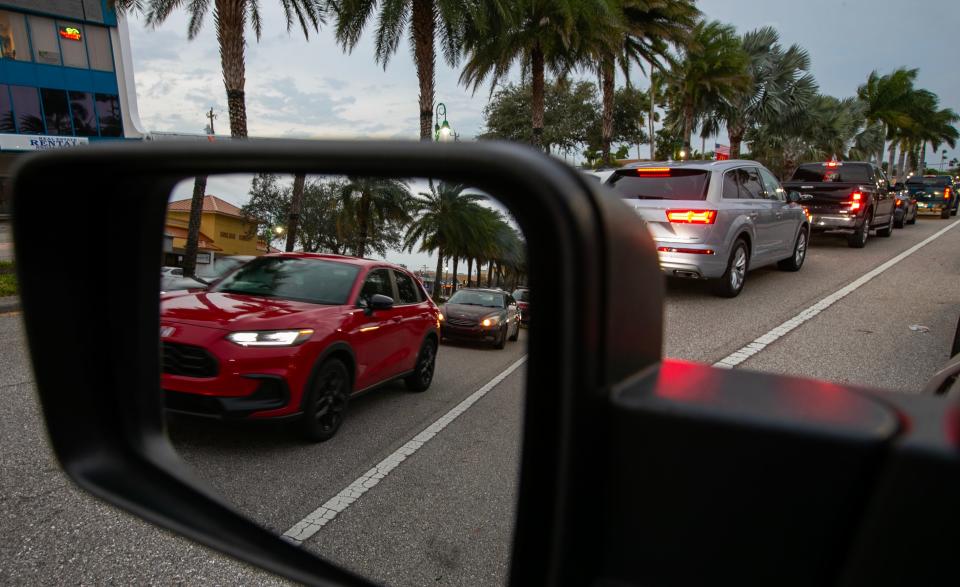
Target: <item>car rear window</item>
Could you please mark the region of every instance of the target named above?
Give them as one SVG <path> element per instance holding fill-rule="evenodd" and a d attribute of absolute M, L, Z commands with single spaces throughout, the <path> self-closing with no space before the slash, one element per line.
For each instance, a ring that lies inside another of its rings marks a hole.
<path fill-rule="evenodd" d="M 636 199 L 684 200 L 705 200 L 709 183 L 710 172 L 705 170 L 672 168 L 639 168 L 618 170 L 608 179 L 607 185 L 615 189 L 623 198 Z"/>
<path fill-rule="evenodd" d="M 283 257 L 261 257 L 246 264 L 212 287 L 211 291 L 279 298 L 328 305 L 341 305 L 346 303 L 359 270 L 357 266 L 324 260 Z"/>
<path fill-rule="evenodd" d="M 517 289 L 511 295 L 518 301 L 525 302 L 529 302 L 529 290 Z"/>
<path fill-rule="evenodd" d="M 906 185 L 907 183 L 908 188 L 919 188 L 932 186 L 935 187 L 942 187 L 947 186 L 950 182 L 950 177 L 937 177 L 913 177 L 907 180 Z"/>
<path fill-rule="evenodd" d="M 859 164 L 840 164 L 836 166 L 829 166 L 825 163 L 816 163 L 814 164 L 803 164 L 793 174 L 791 181 L 815 182 L 813 183 L 828 182 L 854 183 L 861 182 L 872 182 L 872 170 L 869 165 Z"/>

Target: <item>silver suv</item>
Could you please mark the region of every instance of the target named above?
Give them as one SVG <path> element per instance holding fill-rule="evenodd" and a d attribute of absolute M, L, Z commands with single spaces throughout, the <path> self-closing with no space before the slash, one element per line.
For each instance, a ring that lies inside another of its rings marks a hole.
<path fill-rule="evenodd" d="M 747 270 L 774 263 L 785 271 L 798 271 L 803 265 L 809 239 L 809 223 L 807 212 L 797 203 L 798 193 L 788 196 L 775 176 L 758 162 L 741 160 L 724 161 L 656 162 L 633 164 L 617 170 L 606 181 L 646 222 L 658 248 L 661 270 L 666 276 L 714 280 L 714 292 L 723 297 L 735 297 L 742 291 Z"/>

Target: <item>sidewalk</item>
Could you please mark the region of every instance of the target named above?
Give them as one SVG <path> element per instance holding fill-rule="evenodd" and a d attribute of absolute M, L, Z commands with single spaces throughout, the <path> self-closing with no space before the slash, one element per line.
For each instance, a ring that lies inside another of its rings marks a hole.
<path fill-rule="evenodd" d="M 6 296 L 4 297 L 0 297 L 0 314 L 19 311 L 20 309 L 20 301 L 18 296 Z"/>

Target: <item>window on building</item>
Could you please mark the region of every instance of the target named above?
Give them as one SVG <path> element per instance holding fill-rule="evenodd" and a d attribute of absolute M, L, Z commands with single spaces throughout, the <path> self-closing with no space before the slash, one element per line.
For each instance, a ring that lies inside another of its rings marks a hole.
<path fill-rule="evenodd" d="M 4 84 L 0 84 L 0 133 L 15 133 L 16 129 L 11 99 L 8 86 Z"/>
<path fill-rule="evenodd" d="M 36 88 L 23 86 L 10 86 L 10 90 L 16 121 L 17 132 L 21 134 L 41 134 L 45 132 L 38 91 Z"/>
<path fill-rule="evenodd" d="M 73 130 L 66 90 L 52 89 L 42 88 L 40 91 L 44 114 L 44 119 L 46 124 L 47 134 L 54 135 L 73 135 Z"/>
<path fill-rule="evenodd" d="M 91 25 L 85 26 L 86 42 L 89 56 L 90 68 L 102 71 L 113 71 L 114 67 L 110 41 L 110 36 L 107 28 Z"/>
<path fill-rule="evenodd" d="M 100 135 L 107 137 L 119 137 L 123 135 L 119 100 L 118 95 L 104 94 L 95 94 L 96 105 L 96 109 L 100 125 Z"/>
<path fill-rule="evenodd" d="M 57 21 L 57 31 L 64 65 L 67 66 L 81 68 L 88 68 L 87 54 L 84 36 L 84 28 L 82 24 L 63 21 Z"/>
<path fill-rule="evenodd" d="M 70 105 L 74 129 L 77 136 L 82 136 L 86 137 L 98 135 L 98 130 L 92 95 L 86 92 L 77 92 L 71 91 L 69 94 Z"/>
<path fill-rule="evenodd" d="M 34 52 L 34 59 L 39 63 L 61 65 L 60 51 L 56 24 L 54 20 L 47 18 L 30 15 L 28 20 Z"/>
<path fill-rule="evenodd" d="M 0 11 L 0 57 L 22 61 L 31 61 L 25 17 L 20 14 L 4 11 Z"/>

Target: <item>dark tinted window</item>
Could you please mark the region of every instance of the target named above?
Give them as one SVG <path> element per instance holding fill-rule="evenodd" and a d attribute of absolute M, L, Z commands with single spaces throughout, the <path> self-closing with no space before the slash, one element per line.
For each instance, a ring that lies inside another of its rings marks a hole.
<path fill-rule="evenodd" d="M 855 183 L 859 182 L 868 183 L 873 183 L 872 166 L 865 164 L 840 164 L 834 167 L 830 167 L 826 163 L 802 164 L 793 174 L 791 181 L 822 182 L 848 182 Z"/>
<path fill-rule="evenodd" d="M 786 197 L 785 193 L 778 180 L 774 175 L 764 168 L 758 168 L 764 186 L 767 199 L 773 200 L 784 201 Z"/>
<path fill-rule="evenodd" d="M 938 176 L 934 177 L 913 177 L 907 180 L 907 187 L 914 188 L 926 186 L 934 186 L 941 187 L 949 185 L 951 181 L 950 177 L 946 176 Z"/>
<path fill-rule="evenodd" d="M 118 137 L 122 136 L 122 128 L 120 114 L 119 98 L 115 95 L 99 94 L 95 94 L 96 109 L 99 120 L 100 128 L 100 135 L 110 137 Z"/>
<path fill-rule="evenodd" d="M 248 263 L 211 288 L 212 291 L 281 298 L 320 304 L 335 305 L 345 304 L 360 268 L 347 264 L 321 260 L 274 257 L 262 257 Z"/>
<path fill-rule="evenodd" d="M 529 290 L 517 289 L 511 294 L 516 300 L 524 302 L 529 302 Z"/>
<path fill-rule="evenodd" d="M 374 295 L 378 294 L 393 298 L 394 296 L 390 280 L 390 275 L 388 269 L 376 269 L 367 274 L 359 296 L 359 300 L 369 303 L 370 298 Z"/>
<path fill-rule="evenodd" d="M 723 177 L 723 188 L 722 197 L 729 199 L 740 199 L 740 187 L 741 179 L 736 170 L 732 170 L 725 173 Z"/>
<path fill-rule="evenodd" d="M 647 171 L 642 171 L 635 169 L 618 170 L 609 179 L 607 183 L 625 198 L 681 200 L 705 200 L 709 181 L 709 172 L 704 170 L 670 168 L 665 170 Z"/>
<path fill-rule="evenodd" d="M 48 89 L 45 88 L 40 90 L 47 130 L 47 134 L 56 135 L 73 135 L 73 131 L 67 98 L 67 94 L 64 90 Z"/>
<path fill-rule="evenodd" d="M 448 303 L 455 304 L 473 305 L 498 308 L 505 308 L 505 296 L 499 293 L 471 290 L 458 290 L 448 301 Z"/>
<path fill-rule="evenodd" d="M 10 86 L 11 93 L 16 120 L 17 131 L 21 134 L 41 134 L 45 132 L 41 111 L 38 90 L 32 87 L 18 86 Z"/>
<path fill-rule="evenodd" d="M 0 132 L 5 133 L 15 133 L 16 129 L 11 99 L 8 86 L 4 84 L 0 84 Z"/>
<path fill-rule="evenodd" d="M 97 136 L 98 132 L 97 125 L 92 96 L 90 93 L 82 92 L 69 92 L 69 96 L 75 133 L 78 136 Z"/>
<path fill-rule="evenodd" d="M 408 304 L 419 303 L 421 300 L 418 289 L 410 276 L 400 271 L 394 271 L 399 299 L 398 303 L 403 304 Z"/>
<path fill-rule="evenodd" d="M 765 191 L 757 170 L 752 168 L 737 170 L 742 179 L 742 188 L 741 197 L 747 196 L 754 199 L 765 199 Z"/>

